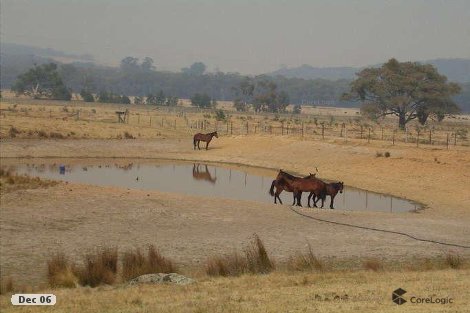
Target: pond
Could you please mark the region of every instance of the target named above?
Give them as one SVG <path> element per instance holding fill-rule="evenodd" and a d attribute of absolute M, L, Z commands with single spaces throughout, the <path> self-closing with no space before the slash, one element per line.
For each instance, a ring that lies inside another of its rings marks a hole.
<path fill-rule="evenodd" d="M 154 190 L 200 196 L 215 197 L 273 203 L 273 199 L 268 192 L 275 175 L 269 176 L 251 174 L 247 168 L 235 168 L 205 164 L 177 162 L 173 164 L 165 163 L 101 163 L 92 164 L 65 164 L 21 164 L 10 167 L 19 174 L 24 174 L 43 178 L 104 186 L 113 186 L 144 190 Z M 408 200 L 346 186 L 342 194 L 338 193 L 335 199 L 335 209 L 340 210 L 397 212 L 405 212 L 417 210 L 421 206 Z M 281 198 L 284 204 L 292 204 L 292 193 L 282 192 Z M 303 193 L 302 202 L 306 206 L 307 194 Z M 326 197 L 325 208 L 329 208 L 330 198 Z"/>

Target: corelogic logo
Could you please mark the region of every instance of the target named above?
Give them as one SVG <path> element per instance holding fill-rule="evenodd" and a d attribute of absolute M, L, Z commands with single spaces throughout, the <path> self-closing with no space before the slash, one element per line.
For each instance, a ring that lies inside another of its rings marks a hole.
<path fill-rule="evenodd" d="M 407 302 L 402 296 L 406 293 L 406 290 L 402 289 L 403 288 L 398 288 L 392 292 L 392 301 L 397 304 L 400 305 L 401 305 Z"/>
<path fill-rule="evenodd" d="M 435 295 L 428 297 L 418 297 L 413 295 L 409 298 L 409 303 L 416 304 L 452 304 L 454 301 L 454 299 L 450 297 L 436 297 Z M 398 288 L 392 292 L 392 301 L 398 305 L 401 305 L 407 302 L 408 302 L 407 300 L 405 300 L 403 296 L 407 291 L 401 288 Z"/>

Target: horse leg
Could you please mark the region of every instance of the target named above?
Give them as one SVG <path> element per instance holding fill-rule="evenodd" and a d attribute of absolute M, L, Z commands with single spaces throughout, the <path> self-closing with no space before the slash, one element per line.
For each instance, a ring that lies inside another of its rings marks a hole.
<path fill-rule="evenodd" d="M 333 195 L 329 196 L 331 197 L 330 208 L 330 209 L 334 209 L 333 205 L 334 199 L 335 196 Z"/>
<path fill-rule="evenodd" d="M 295 192 L 297 200 L 297 206 L 298 206 L 302 207 L 301 202 L 301 192 L 297 192 L 299 191 Z"/>
<path fill-rule="evenodd" d="M 317 207 L 317 203 L 320 198 L 315 195 L 317 194 L 313 193 L 313 197 L 314 207 Z"/>
<path fill-rule="evenodd" d="M 208 150 L 209 141 L 207 142 L 206 143 L 206 150 Z"/>
<path fill-rule="evenodd" d="M 321 208 L 325 207 L 324 206 L 324 202 L 326 198 L 326 195 L 323 195 L 321 199 L 322 201 Z"/>
<path fill-rule="evenodd" d="M 278 198 L 280 204 L 282 205 L 283 204 L 281 198 L 279 196 L 282 191 L 283 190 L 278 190 L 277 188 L 275 195 L 275 202 L 277 197 L 277 200 Z"/>
<path fill-rule="evenodd" d="M 310 201 L 312 197 L 313 193 L 314 192 L 310 192 L 309 196 L 308 197 L 308 205 L 309 209 L 311 206 L 310 205 Z"/>
<path fill-rule="evenodd" d="M 197 143 L 198 150 L 200 150 L 200 140 L 198 140 Z"/>

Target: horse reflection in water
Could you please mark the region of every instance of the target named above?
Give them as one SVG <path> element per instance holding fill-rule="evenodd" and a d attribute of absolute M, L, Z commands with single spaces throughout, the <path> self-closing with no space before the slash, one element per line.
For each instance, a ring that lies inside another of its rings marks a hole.
<path fill-rule="evenodd" d="M 204 180 L 209 182 L 213 184 L 215 184 L 217 177 L 212 177 L 212 175 L 208 169 L 207 165 L 204 165 L 205 169 L 206 170 L 200 170 L 199 168 L 200 164 L 193 164 L 193 178 L 196 180 Z"/>

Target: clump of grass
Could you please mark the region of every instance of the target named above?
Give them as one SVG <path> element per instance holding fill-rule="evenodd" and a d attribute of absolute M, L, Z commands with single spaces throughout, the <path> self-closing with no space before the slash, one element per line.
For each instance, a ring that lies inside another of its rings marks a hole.
<path fill-rule="evenodd" d="M 387 158 L 391 156 L 390 151 L 389 153 L 388 151 L 384 153 L 384 156 Z"/>
<path fill-rule="evenodd" d="M 127 139 L 135 139 L 135 137 L 131 134 L 129 132 L 125 131 L 124 134 L 124 138 Z"/>
<path fill-rule="evenodd" d="M 461 267 L 462 265 L 462 261 L 459 255 L 455 253 L 447 253 L 445 258 L 445 262 L 449 267 L 453 269 L 457 269 Z"/>
<path fill-rule="evenodd" d="M 260 274 L 269 273 L 275 269 L 275 265 L 269 256 L 263 243 L 259 237 L 256 234 L 249 246 L 245 248 L 244 255 L 240 255 L 236 252 L 224 257 L 210 257 L 206 263 L 206 273 L 211 276 L 238 276 L 245 273 Z"/>
<path fill-rule="evenodd" d="M 169 273 L 178 271 L 175 265 L 170 259 L 164 257 L 155 246 L 151 245 L 148 248 L 147 255 L 143 254 L 140 248 L 133 251 L 126 252 L 123 256 L 122 263 L 122 276 L 124 280 L 128 280 L 137 277 L 141 275 L 153 273 Z"/>
<path fill-rule="evenodd" d="M 10 127 L 9 134 L 9 135 L 11 138 L 15 138 L 17 135 L 21 133 L 21 131 L 20 131 L 16 128 L 14 127 Z"/>
<path fill-rule="evenodd" d="M 38 132 L 37 130 L 37 135 L 41 138 L 47 138 L 49 137 L 47 133 L 45 131 L 41 130 L 39 130 Z"/>
<path fill-rule="evenodd" d="M 311 245 L 309 243 L 308 248 L 308 252 L 304 254 L 300 252 L 295 255 L 290 257 L 287 264 L 288 268 L 295 271 L 305 271 L 322 270 L 323 266 L 322 262 L 314 255 Z"/>
<path fill-rule="evenodd" d="M 382 261 L 376 258 L 369 258 L 365 260 L 364 259 L 363 266 L 366 270 L 371 270 L 376 272 L 383 269 L 383 265 Z"/>
<path fill-rule="evenodd" d="M 104 284 L 113 284 L 116 280 L 118 257 L 117 248 L 105 248 L 93 254 L 89 254 L 84 257 L 84 267 L 75 271 L 79 279 L 80 285 L 95 287 Z"/>
<path fill-rule="evenodd" d="M 376 157 L 383 157 L 383 153 L 381 152 L 376 152 Z"/>
<path fill-rule="evenodd" d="M 66 137 L 62 134 L 57 132 L 50 132 L 49 137 L 52 138 L 59 139 L 63 139 Z"/>
<path fill-rule="evenodd" d="M 7 280 L 5 281 L 2 280 L 1 284 L 0 282 L 0 294 L 4 294 L 14 292 L 15 290 L 13 280 L 11 277 L 9 277 L 5 279 Z"/>
<path fill-rule="evenodd" d="M 78 279 L 74 272 L 78 271 L 77 270 L 74 265 L 71 265 L 63 253 L 58 253 L 51 258 L 47 263 L 48 271 L 47 275 L 49 284 L 52 287 L 59 287 L 72 288 L 76 287 L 78 283 Z"/>

